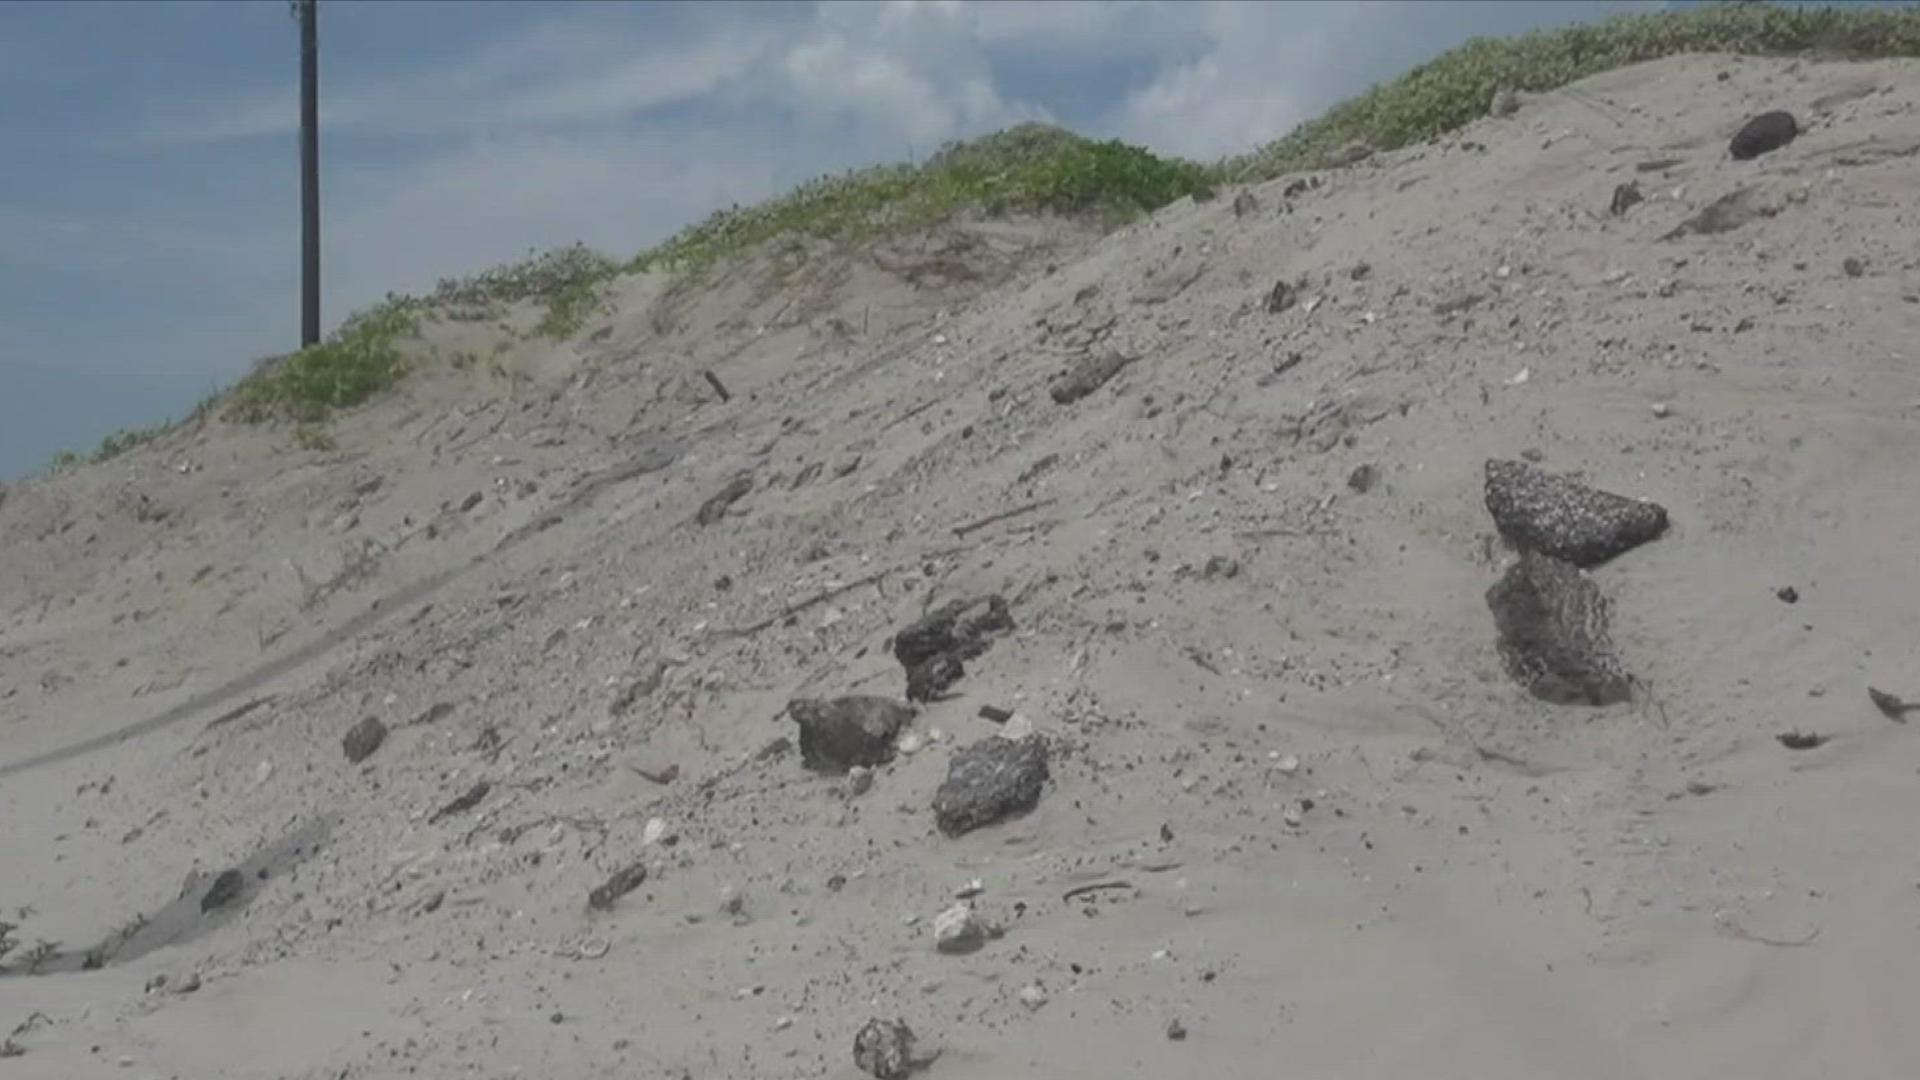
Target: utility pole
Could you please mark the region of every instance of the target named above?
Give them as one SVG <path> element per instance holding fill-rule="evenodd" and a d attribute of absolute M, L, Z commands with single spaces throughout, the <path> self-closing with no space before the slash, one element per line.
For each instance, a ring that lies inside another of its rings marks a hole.
<path fill-rule="evenodd" d="M 317 0 L 290 0 L 293 13 L 300 23 L 301 49 L 301 117 L 302 285 L 302 320 L 301 343 L 303 349 L 320 341 L 320 216 L 318 158 Z"/>

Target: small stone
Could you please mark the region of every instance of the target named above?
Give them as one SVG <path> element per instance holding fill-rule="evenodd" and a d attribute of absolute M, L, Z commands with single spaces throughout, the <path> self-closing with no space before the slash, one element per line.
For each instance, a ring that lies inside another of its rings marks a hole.
<path fill-rule="evenodd" d="M 1049 395 L 1057 405 L 1069 405 L 1093 394 L 1138 359 L 1115 352 L 1090 355 L 1059 375 L 1049 386 Z"/>
<path fill-rule="evenodd" d="M 913 718 L 913 709 L 883 697 L 851 696 L 832 700 L 796 699 L 789 703 L 789 714 L 800 727 L 800 747 L 803 764 L 817 771 L 844 773 L 854 766 L 872 767 L 893 760 L 896 736 Z"/>
<path fill-rule="evenodd" d="M 1846 257 L 1842 263 L 1842 270 L 1848 278 L 1860 278 L 1866 273 L 1866 265 L 1864 261 L 1856 257 Z"/>
<path fill-rule="evenodd" d="M 903 1020 L 884 1020 L 876 1018 L 869 1020 L 857 1034 L 853 1052 L 855 1065 L 878 1080 L 901 1080 L 909 1075 L 913 1066 L 912 1058 L 915 1035 Z"/>
<path fill-rule="evenodd" d="M 1033 983 L 1022 988 L 1018 993 L 1018 998 L 1021 1003 L 1030 1010 L 1037 1011 L 1048 1003 L 1049 998 L 1046 990 L 1037 983 Z"/>
<path fill-rule="evenodd" d="M 991 735 L 954 755 L 946 778 L 936 793 L 933 805 L 938 826 L 947 836 L 957 836 L 1031 810 L 1038 802 L 1049 771 L 1046 743 L 1039 735 L 1013 740 Z"/>
<path fill-rule="evenodd" d="M 644 863 L 637 862 L 614 872 L 605 882 L 590 891 L 588 901 L 590 908 L 600 911 L 610 911 L 619 898 L 633 891 L 646 881 L 648 872 Z"/>
<path fill-rule="evenodd" d="M 1496 88 L 1489 105 L 1489 114 L 1497 118 L 1504 118 L 1513 115 L 1520 107 L 1518 95 L 1511 87 L 1502 85 Z"/>
<path fill-rule="evenodd" d="M 1188 1034 L 1187 1029 L 1181 1021 L 1177 1018 L 1170 1021 L 1166 1030 L 1167 1039 L 1177 1042 L 1184 1041 Z"/>
<path fill-rule="evenodd" d="M 924 739 L 918 733 L 909 733 L 898 739 L 898 749 L 901 754 L 910 756 L 918 752 L 924 746 Z"/>
<path fill-rule="evenodd" d="M 1799 595 L 1796 588 L 1790 585 L 1779 588 L 1776 592 L 1776 597 L 1781 601 L 1788 604 L 1796 604 L 1799 598 Z"/>
<path fill-rule="evenodd" d="M 388 734 L 386 726 L 375 716 L 367 716 L 346 733 L 342 742 L 344 754 L 351 764 L 360 764 L 380 748 Z"/>
<path fill-rule="evenodd" d="M 858 797 L 867 793 L 872 787 L 874 779 L 874 773 L 871 768 L 864 766 L 855 766 L 847 773 L 847 791 L 850 797 Z"/>
<path fill-rule="evenodd" d="M 891 651 L 907 673 L 909 701 L 929 701 L 943 693 L 964 676 L 964 663 L 985 654 L 996 639 L 1012 631 L 1014 626 L 1006 601 L 998 596 L 985 596 L 949 602 L 896 633 Z"/>
<path fill-rule="evenodd" d="M 986 937 L 986 928 L 970 904 L 962 902 L 950 907 L 935 917 L 933 925 L 937 951 L 946 954 L 964 954 L 976 951 L 984 944 Z"/>
<path fill-rule="evenodd" d="M 1377 482 L 1378 476 L 1378 468 L 1371 464 L 1362 464 L 1354 469 L 1348 476 L 1347 483 L 1350 489 L 1357 493 L 1364 494 L 1371 490 Z"/>
<path fill-rule="evenodd" d="M 1289 803 L 1284 809 L 1282 816 L 1283 823 L 1290 828 L 1300 828 L 1303 824 L 1303 815 L 1298 804 Z"/>
<path fill-rule="evenodd" d="M 1259 207 L 1258 199 L 1249 191 L 1242 191 L 1235 196 L 1232 205 L 1233 214 L 1237 218 L 1241 218 L 1258 211 Z"/>
<path fill-rule="evenodd" d="M 245 885 L 245 876 L 237 869 L 227 869 L 218 874 L 200 902 L 200 908 L 203 914 L 225 906 L 241 896 Z"/>
<path fill-rule="evenodd" d="M 1293 775 L 1299 770 L 1301 763 L 1299 758 L 1292 754 L 1286 754 L 1277 759 L 1274 768 L 1279 772 L 1285 775 Z"/>
<path fill-rule="evenodd" d="M 659 843 L 667 834 L 668 826 L 664 819 L 657 817 L 653 817 L 648 820 L 643 828 L 641 843 L 643 847 L 653 846 Z"/>
<path fill-rule="evenodd" d="M 1034 734 L 1035 728 L 1032 719 L 1021 713 L 1014 713 L 995 734 L 1000 738 L 1018 741 L 1026 738 Z"/>
<path fill-rule="evenodd" d="M 1666 418 L 1670 416 L 1672 411 L 1670 404 L 1663 402 L 1652 404 L 1651 409 L 1652 414 L 1657 418 Z"/>
<path fill-rule="evenodd" d="M 695 521 L 702 526 L 709 526 L 725 518 L 734 504 L 752 491 L 754 484 L 751 475 L 741 474 L 729 481 L 721 490 L 704 502 L 697 512 Z"/>

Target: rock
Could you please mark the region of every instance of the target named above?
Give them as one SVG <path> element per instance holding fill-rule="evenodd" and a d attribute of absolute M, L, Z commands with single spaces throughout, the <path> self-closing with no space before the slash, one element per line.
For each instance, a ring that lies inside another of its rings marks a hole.
<path fill-rule="evenodd" d="M 1776 590 L 1776 597 L 1783 602 L 1789 604 L 1797 603 L 1799 596 L 1797 588 L 1790 586 L 1784 586 Z"/>
<path fill-rule="evenodd" d="M 389 732 L 386 727 L 376 716 L 367 716 L 347 732 L 342 741 L 344 754 L 351 764 L 360 764 L 380 748 Z"/>
<path fill-rule="evenodd" d="M 604 882 L 590 891 L 587 904 L 594 910 L 609 911 L 618 899 L 636 889 L 646 881 L 648 872 L 645 864 L 636 862 L 615 872 Z"/>
<path fill-rule="evenodd" d="M 970 904 L 961 902 L 943 911 L 934 918 L 933 926 L 937 951 L 947 954 L 963 954 L 977 951 L 985 942 L 987 936 L 985 927 Z"/>
<path fill-rule="evenodd" d="M 190 972 L 178 983 L 173 986 L 172 993 L 179 995 L 186 995 L 198 992 L 202 986 L 201 976 L 196 972 Z"/>
<path fill-rule="evenodd" d="M 953 654 L 943 653 L 931 657 L 916 666 L 907 669 L 907 681 L 906 696 L 909 701 L 925 702 L 935 700 L 965 676 L 965 668 L 961 660 Z"/>
<path fill-rule="evenodd" d="M 1856 257 L 1850 256 L 1842 260 L 1842 271 L 1848 278 L 1860 278 L 1866 273 L 1866 265 L 1864 261 Z"/>
<path fill-rule="evenodd" d="M 1630 682 L 1613 650 L 1608 629 L 1608 604 L 1596 585 L 1573 563 L 1528 550 L 1486 594 L 1500 637 L 1499 648 L 1508 673 L 1517 683 L 1539 698 L 1561 704 L 1588 703 L 1600 707 L 1625 701 L 1630 697 Z"/>
<path fill-rule="evenodd" d="M 1771 111 L 1754 117 L 1745 123 L 1730 141 L 1729 151 L 1734 160 L 1751 160 L 1786 146 L 1798 135 L 1800 130 L 1794 117 L 1786 111 Z"/>
<path fill-rule="evenodd" d="M 850 797 L 859 797 L 867 793 L 872 787 L 874 774 L 871 768 L 864 766 L 854 766 L 847 772 L 847 792 Z"/>
<path fill-rule="evenodd" d="M 227 869 L 218 874 L 200 901 L 200 909 L 204 914 L 225 906 L 239 898 L 244 890 L 245 876 L 237 869 Z"/>
<path fill-rule="evenodd" d="M 903 1020 L 884 1020 L 876 1018 L 868 1021 L 856 1036 L 853 1053 L 855 1064 L 868 1074 L 882 1080 L 899 1080 L 909 1075 L 913 1066 L 912 1058 L 915 1035 Z"/>
<path fill-rule="evenodd" d="M 947 836 L 957 836 L 1031 810 L 1038 803 L 1044 783 L 1049 778 L 1048 753 L 1044 739 L 1037 735 L 1015 740 L 992 735 L 953 755 L 948 775 L 937 791 L 933 803 L 937 825 Z"/>
<path fill-rule="evenodd" d="M 1237 218 L 1241 218 L 1258 211 L 1259 207 L 1258 199 L 1250 191 L 1242 191 L 1236 195 L 1232 205 L 1233 214 Z"/>
<path fill-rule="evenodd" d="M 1189 1033 L 1183 1023 L 1177 1018 L 1170 1021 L 1166 1030 L 1166 1035 L 1169 1040 L 1177 1042 L 1184 1041 Z"/>
<path fill-rule="evenodd" d="M 1138 359 L 1111 352 L 1085 358 L 1057 377 L 1049 388 L 1049 394 L 1056 404 L 1067 405 L 1084 398 L 1095 392 Z"/>
<path fill-rule="evenodd" d="M 1377 481 L 1378 477 L 1378 468 L 1371 464 L 1362 464 L 1354 469 L 1349 475 L 1347 482 L 1350 489 L 1359 494 L 1364 494 L 1371 490 Z"/>
<path fill-rule="evenodd" d="M 1510 116 L 1517 112 L 1520 106 L 1518 94 L 1509 86 L 1500 86 L 1495 89 L 1489 107 L 1489 115 L 1502 118 Z"/>
<path fill-rule="evenodd" d="M 1298 297 L 1298 291 L 1294 285 L 1282 279 L 1277 281 L 1268 294 L 1265 301 L 1265 310 L 1270 314 L 1277 314 L 1285 311 L 1294 305 Z"/>
<path fill-rule="evenodd" d="M 1614 190 L 1609 209 L 1613 216 L 1622 216 L 1632 207 L 1644 201 L 1644 196 L 1637 183 L 1632 181 L 1617 185 Z"/>
<path fill-rule="evenodd" d="M 1661 535 L 1668 525 L 1667 511 L 1657 504 L 1600 491 L 1517 460 L 1489 460 L 1485 467 L 1485 503 L 1501 534 L 1522 551 L 1535 551 L 1585 567 L 1597 565 Z"/>
<path fill-rule="evenodd" d="M 1033 983 L 1022 988 L 1018 993 L 1018 1000 L 1030 1010 L 1036 1011 L 1048 1003 L 1048 996 L 1044 988 L 1037 983 Z"/>
<path fill-rule="evenodd" d="M 696 515 L 696 522 L 702 526 L 707 526 L 722 520 L 735 502 L 749 494 L 754 487 L 751 475 L 742 474 L 733 478 L 718 492 L 703 503 Z"/>
<path fill-rule="evenodd" d="M 1005 600 L 997 595 L 954 601 L 939 608 L 894 635 L 893 654 L 907 672 L 908 682 L 907 698 L 912 701 L 929 701 L 943 693 L 964 674 L 964 661 L 975 659 L 986 652 L 996 638 L 1011 631 L 1014 625 Z"/>
<path fill-rule="evenodd" d="M 870 696 L 850 696 L 832 700 L 796 699 L 789 703 L 788 712 L 800 728 L 799 743 L 804 766 L 817 771 L 844 773 L 854 766 L 877 766 L 893 759 L 896 735 L 914 718 L 913 709 L 888 699 Z"/>

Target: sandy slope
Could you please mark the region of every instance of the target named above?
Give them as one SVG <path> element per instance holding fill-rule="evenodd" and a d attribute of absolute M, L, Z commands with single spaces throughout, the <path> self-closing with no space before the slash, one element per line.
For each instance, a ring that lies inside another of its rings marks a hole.
<path fill-rule="evenodd" d="M 793 281 L 763 261 L 694 291 L 639 278 L 573 343 L 508 342 L 490 322 L 441 321 L 419 348 L 445 367 L 341 426 L 337 453 L 288 450 L 286 435 L 207 426 L 94 470 L 13 488 L 0 508 L 0 856 L 23 938 L 66 941 L 51 969 L 141 913 L 153 918 L 104 970 L 0 979 L 0 1026 L 29 1019 L 7 1076 L 854 1076 L 852 1037 L 871 1015 L 906 1018 L 948 1077 L 1488 1077 L 1908 1076 L 1920 1049 L 1905 1001 L 1920 975 L 1920 872 L 1907 831 L 1920 802 L 1920 742 L 1867 701 L 1867 684 L 1920 698 L 1920 509 L 1919 226 L 1920 68 L 1690 57 L 1602 76 L 1433 146 L 1381 156 L 1289 195 L 1287 180 L 1171 209 L 1104 240 L 1045 223 L 973 224 Z M 1633 703 L 1596 711 L 1537 702 L 1501 673 L 1484 595 L 1504 559 L 1481 499 L 1481 463 L 1522 453 L 1670 509 L 1669 534 L 1592 572 L 1616 606 L 1614 635 L 1640 686 Z M 913 724 L 918 742 L 856 796 L 779 749 L 792 696 L 903 692 L 889 636 L 947 598 L 1004 594 L 1018 626 Z M 993 734 L 980 705 L 1007 707 L 1053 741 L 1053 777 L 1036 812 L 954 840 L 936 832 L 929 804 L 953 748 Z M 932 919 L 977 877 L 980 911 L 1006 933 L 964 957 L 935 951 Z M 1752 163 L 1728 161 L 1724 141 L 1747 115 L 1789 107 L 1811 130 Z M 1063 406 L 1047 390 L 1062 368 L 1110 349 L 1139 358 L 1099 391 Z M 1662 237 L 1739 187 L 1765 212 L 1728 233 Z M 608 912 L 588 909 L 587 890 L 639 858 L 651 878 Z M 343 760 L 341 735 L 370 714 L 393 732 L 365 766 Z M 201 917 L 196 900 L 216 870 L 247 870 L 241 902 Z M 700 506 L 742 472 L 754 485 L 721 521 L 696 524 Z M 492 787 L 473 809 L 436 820 L 434 812 L 482 779 Z M 1787 751 L 1774 737 L 1793 728 L 1832 736 L 1817 750 Z M 1610 216 L 1614 186 L 1632 180 L 1647 201 Z M 1298 283 L 1291 307 L 1267 310 L 1276 280 Z"/>

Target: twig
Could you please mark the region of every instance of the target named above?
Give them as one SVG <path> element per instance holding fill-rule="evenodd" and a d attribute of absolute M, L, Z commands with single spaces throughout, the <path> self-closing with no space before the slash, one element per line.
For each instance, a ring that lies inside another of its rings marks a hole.
<path fill-rule="evenodd" d="M 971 533 L 995 524 L 1050 506 L 1058 501 L 1055 497 L 1034 502 L 955 527 L 953 531 L 956 536 L 964 537 Z"/>
<path fill-rule="evenodd" d="M 1808 946 L 1820 936 L 1823 928 L 1816 926 L 1803 937 L 1796 939 L 1781 939 L 1767 937 L 1750 932 L 1733 919 L 1727 912 L 1715 912 L 1714 921 L 1724 934 L 1739 939 L 1773 947 L 1791 948 Z"/>
<path fill-rule="evenodd" d="M 901 416 L 887 424 L 883 430 L 889 430 L 911 420 L 940 403 L 944 399 L 936 397 L 928 400 L 914 407 Z"/>
<path fill-rule="evenodd" d="M 844 584 L 824 590 L 805 599 L 786 606 L 780 613 L 756 623 L 736 628 L 724 628 L 716 631 L 716 636 L 731 637 L 744 637 L 760 632 L 786 619 L 852 590 L 877 582 L 886 576 L 891 570 L 883 570 Z"/>
<path fill-rule="evenodd" d="M 723 403 L 729 402 L 732 395 L 717 376 L 710 370 L 705 370 L 702 374 L 719 396 Z"/>
<path fill-rule="evenodd" d="M 1134 888 L 1130 882 L 1122 880 L 1111 881 L 1089 884 L 1075 887 L 1068 890 L 1063 894 L 1063 902 L 1070 902 L 1080 896 L 1086 895 L 1101 891 Z"/>

